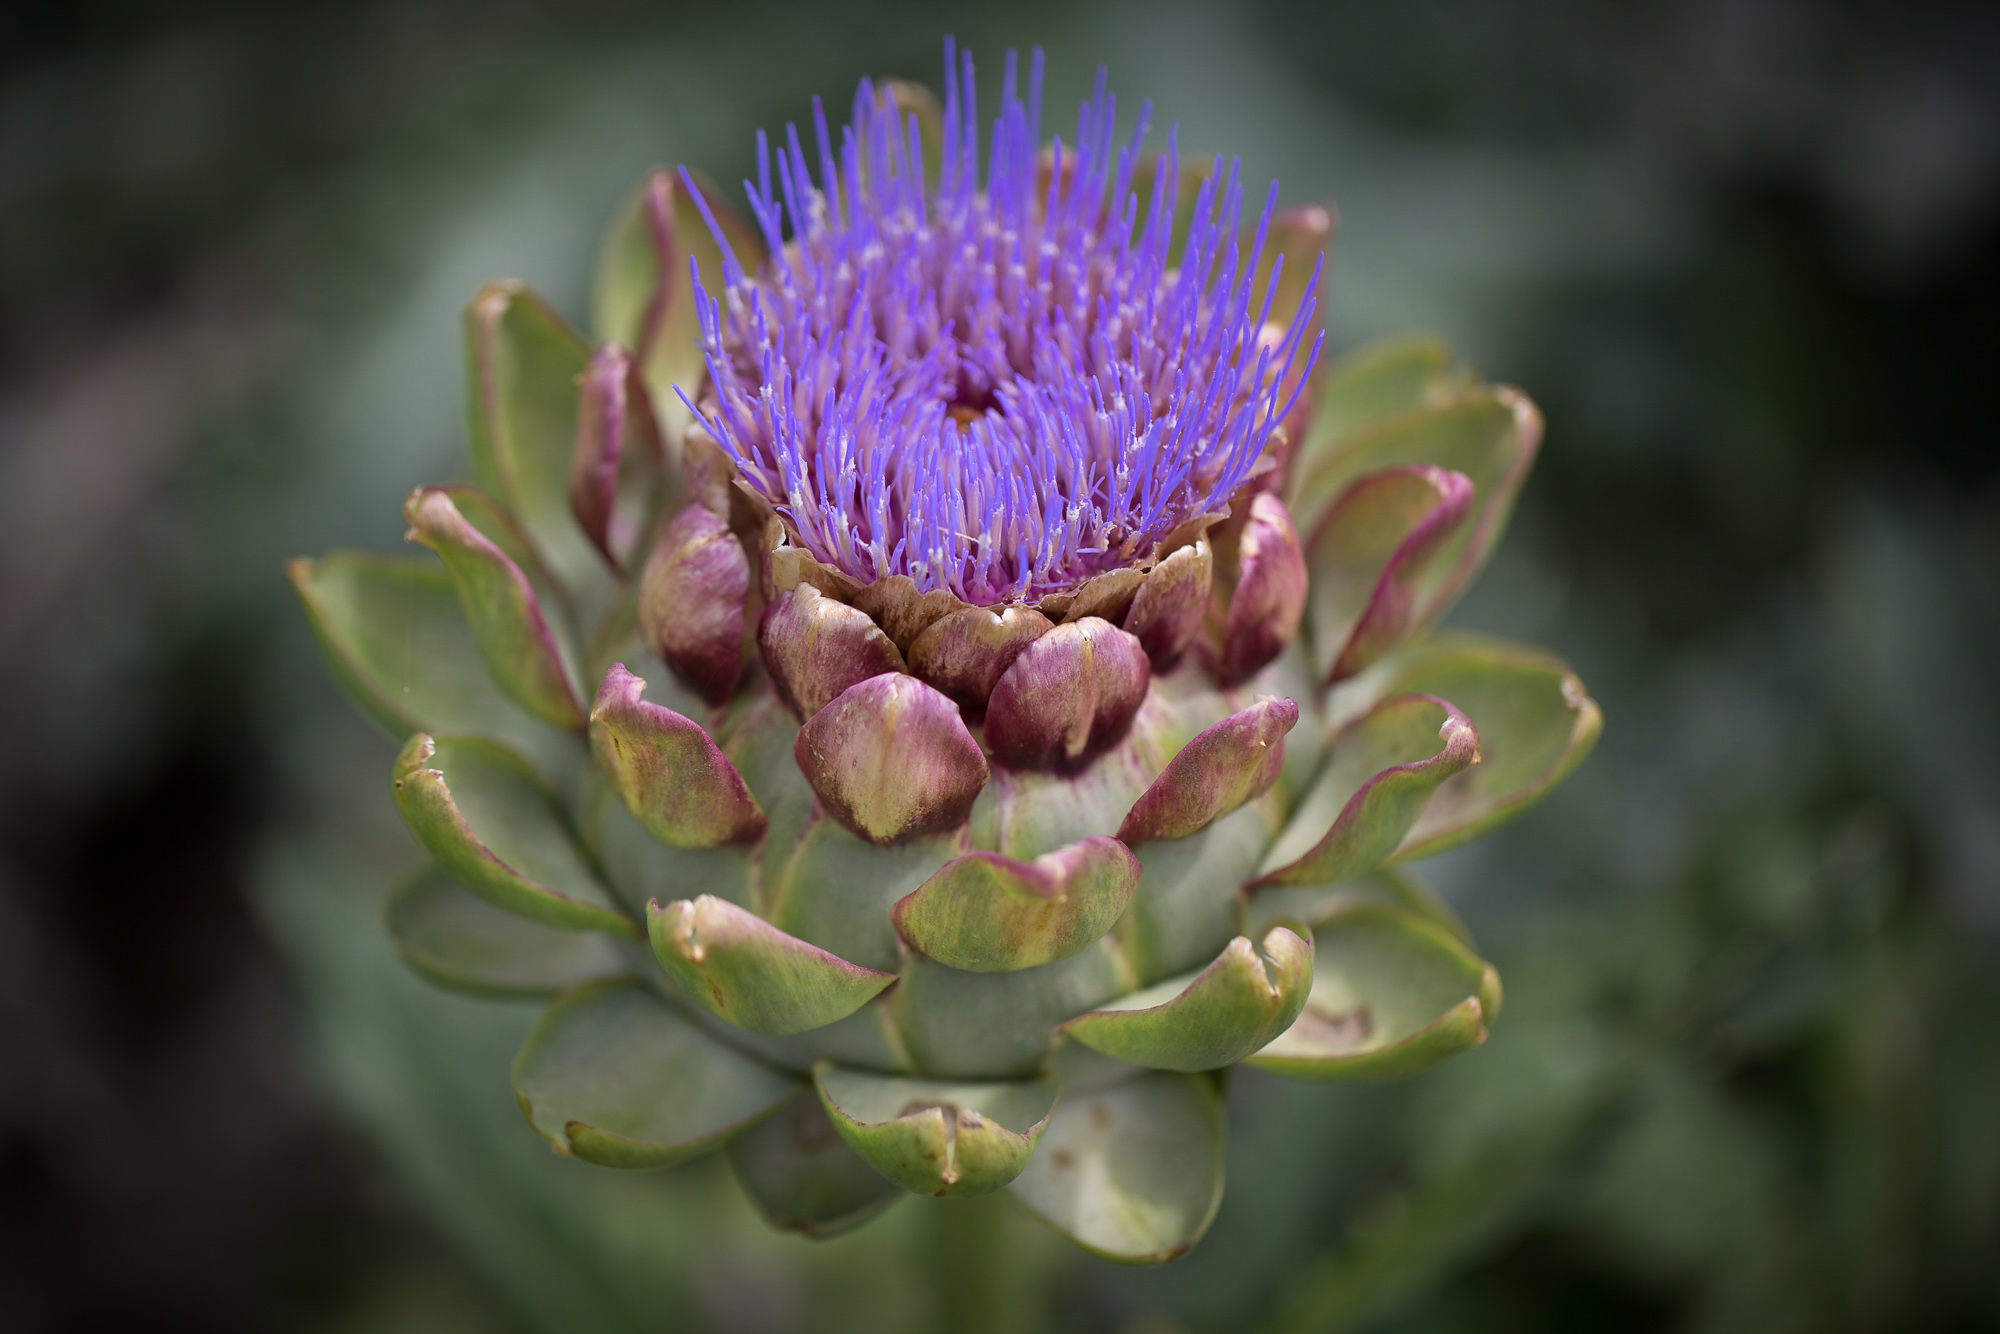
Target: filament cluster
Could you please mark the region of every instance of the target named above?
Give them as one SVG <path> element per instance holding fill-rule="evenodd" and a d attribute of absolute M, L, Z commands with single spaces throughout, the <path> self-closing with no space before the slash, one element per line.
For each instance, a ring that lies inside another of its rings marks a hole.
<path fill-rule="evenodd" d="M 1320 353 L 1319 339 L 1304 347 L 1321 273 L 1317 266 L 1296 317 L 1282 328 L 1270 320 L 1284 256 L 1254 293 L 1277 198 L 1273 182 L 1250 238 L 1241 237 L 1238 165 L 1216 161 L 1184 214 L 1176 134 L 1156 159 L 1141 157 L 1151 106 L 1121 143 L 1102 69 L 1070 143 L 1040 144 L 1042 52 L 1031 53 L 1023 99 L 1011 51 L 982 163 L 972 57 L 947 41 L 941 131 L 932 141 L 937 180 L 926 180 L 926 141 L 919 116 L 864 79 L 836 146 L 815 98 L 811 155 L 793 125 L 777 148 L 759 131 L 756 180 L 744 186 L 769 258 L 747 272 L 710 216 L 724 269 L 714 296 L 693 270 L 708 386 L 690 406 L 813 557 L 866 583 L 896 573 L 979 605 L 1031 600 L 1139 560 L 1184 521 L 1220 510 L 1256 469 Z"/>

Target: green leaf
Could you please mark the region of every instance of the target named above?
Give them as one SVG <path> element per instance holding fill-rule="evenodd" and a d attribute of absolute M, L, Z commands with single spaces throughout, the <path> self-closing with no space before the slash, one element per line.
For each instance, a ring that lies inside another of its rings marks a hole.
<path fill-rule="evenodd" d="M 1537 649 L 1463 634 L 1436 637 L 1410 650 L 1396 665 L 1388 689 L 1437 695 L 1457 705 L 1478 732 L 1481 763 L 1441 785 L 1394 855 L 1396 862 L 1426 856 L 1470 840 L 1519 815 L 1567 777 L 1592 750 L 1602 730 L 1602 713 L 1567 664 Z"/>
<path fill-rule="evenodd" d="M 466 890 L 437 865 L 428 865 L 398 889 L 389 900 L 385 914 L 387 927 L 405 962 L 434 981 L 463 990 L 500 995 L 555 995 L 584 983 L 628 975 L 632 970 L 615 945 L 602 934 L 559 930 L 500 909 Z"/>
<path fill-rule="evenodd" d="M 1266 886 L 1256 891 L 1243 903 L 1243 931 L 1254 936 L 1280 921 L 1297 920 L 1312 928 L 1350 909 L 1368 905 L 1391 908 L 1425 918 L 1444 928 L 1469 948 L 1474 948 L 1471 934 L 1459 916 L 1436 893 L 1406 870 L 1380 867 L 1370 873 L 1334 884 L 1308 887 Z"/>
<path fill-rule="evenodd" d="M 1156 1069 L 1193 1072 L 1223 1068 L 1256 1051 L 1291 1026 L 1303 1007 L 1313 978 L 1313 947 L 1309 930 L 1281 924 L 1268 930 L 1258 948 L 1246 936 L 1235 937 L 1212 964 L 1198 973 L 1156 984 L 1063 1024 L 1057 1032 L 1115 1059 Z"/>
<path fill-rule="evenodd" d="M 1434 623 L 1472 578 L 1498 541 L 1539 446 L 1543 422 L 1533 403 L 1512 388 L 1481 385 L 1459 389 L 1443 402 L 1378 418 L 1350 432 L 1298 475 L 1295 514 L 1302 531 L 1314 531 L 1334 501 L 1362 476 L 1401 465 L 1429 465 L 1463 474 L 1474 486 L 1471 514 L 1427 556 L 1421 595 L 1409 619 L 1414 626 Z"/>
<path fill-rule="evenodd" d="M 851 1015 L 895 980 L 894 974 L 864 968 L 789 935 L 745 909 L 706 894 L 698 898 L 648 906 L 648 929 L 655 956 L 688 999 L 724 1019 L 751 1032 L 784 1035 L 820 1028 Z"/>
<path fill-rule="evenodd" d="M 1126 910 L 1139 880 L 1140 866 L 1123 843 L 1100 835 L 1026 862 L 979 850 L 954 860 L 894 905 L 892 916 L 898 934 L 913 948 L 953 968 L 976 972 L 1012 971 L 1057 961 L 1081 952 L 1105 934 Z"/>
<path fill-rule="evenodd" d="M 1397 848 L 1441 783 L 1479 761 L 1481 740 L 1468 721 L 1449 703 L 1431 696 L 1411 694 L 1385 699 L 1336 737 L 1329 762 L 1264 861 L 1261 883 L 1328 884 L 1373 870 Z"/>
<path fill-rule="evenodd" d="M 1188 1251 L 1206 1231 L 1222 1198 L 1225 1143 L 1223 1107 L 1210 1076 L 1155 1072 L 1099 1090 L 1068 1094 L 1054 1115 L 1035 1159 L 1010 1188 L 1017 1199 L 1070 1239 L 1108 1261 L 1130 1264 L 1159 1264 Z"/>
<path fill-rule="evenodd" d="M 1482 1042 L 1501 1001 L 1498 974 L 1442 926 L 1409 913 L 1366 906 L 1339 915 L 1316 928 L 1314 979 L 1306 1007 L 1291 1027 L 1245 1063 L 1296 1079 L 1383 1080 L 1414 1074 L 1449 1055 Z"/>
<path fill-rule="evenodd" d="M 708 1037 L 639 985 L 623 980 L 581 987 L 552 1003 L 530 1034 L 513 1066 L 514 1088 L 530 1123 L 556 1150 L 602 1166 L 630 1168 L 667 1167 L 713 1150 L 731 1135 L 779 1107 L 799 1089 L 792 1080 Z"/>
<path fill-rule="evenodd" d="M 590 353 L 583 339 L 547 302 L 516 281 L 489 282 L 464 309 L 469 422 L 473 459 L 481 486 L 506 503 L 555 575 L 573 592 L 606 582 L 602 559 L 570 509 L 569 480 L 576 445 L 580 384 Z"/>
<path fill-rule="evenodd" d="M 1053 1080 L 970 1083 L 876 1075 L 845 1069 L 823 1060 L 814 1067 L 814 1079 L 830 1121 L 851 1148 L 886 1178 L 912 1193 L 935 1196 L 972 1196 L 988 1194 L 1012 1181 L 1027 1165 L 1048 1124 L 1059 1091 Z"/>
<path fill-rule="evenodd" d="M 437 738 L 418 732 L 395 759 L 393 783 L 397 804 L 412 831 L 437 862 L 467 889 L 497 907 L 548 925 L 569 930 L 595 929 L 636 937 L 638 928 L 619 911 L 569 831 L 554 797 L 526 761 L 497 744 L 480 738 Z"/>
<path fill-rule="evenodd" d="M 906 1195 L 849 1148 L 827 1116 L 814 1089 L 800 1091 L 787 1106 L 732 1139 L 725 1153 L 746 1193 L 772 1227 L 822 1240 L 860 1226 Z"/>
<path fill-rule="evenodd" d="M 413 559 L 338 551 L 316 560 L 301 558 L 287 563 L 286 574 L 305 609 L 323 655 L 336 677 L 367 712 L 399 738 L 417 729 L 438 734 L 481 734 L 533 753 L 561 744 L 560 736 L 533 718 L 500 691 L 484 669 L 449 575 L 429 558 Z"/>
<path fill-rule="evenodd" d="M 553 607 L 545 607 L 527 572 L 509 550 L 528 556 L 524 539 L 490 498 L 465 488 L 419 487 L 407 500 L 403 511 L 411 526 L 408 536 L 435 551 L 453 581 L 486 670 L 509 696 L 539 719 L 555 726 L 581 730 L 584 720 L 576 678 L 578 661 Z"/>

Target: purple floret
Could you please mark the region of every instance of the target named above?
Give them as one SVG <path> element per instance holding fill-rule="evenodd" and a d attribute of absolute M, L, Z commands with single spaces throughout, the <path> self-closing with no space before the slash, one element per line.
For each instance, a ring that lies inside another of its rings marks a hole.
<path fill-rule="evenodd" d="M 979 605 L 1033 599 L 1152 555 L 1154 546 L 1185 520 L 1218 511 L 1254 471 L 1319 355 L 1318 338 L 1300 361 L 1320 272 L 1288 329 L 1266 331 L 1282 255 L 1259 296 L 1251 289 L 1277 199 L 1273 182 L 1248 249 L 1238 243 L 1242 194 L 1234 162 L 1203 181 L 1177 265 L 1168 263 L 1181 170 L 1172 131 L 1145 201 L 1132 189 L 1150 106 L 1124 144 L 1114 142 L 1114 102 L 1100 70 L 1094 95 L 1081 109 L 1074 145 L 1039 149 L 1042 52 L 1031 54 L 1026 101 L 1016 95 L 1016 58 L 1009 52 L 982 185 L 972 59 L 947 43 L 940 180 L 927 183 L 917 117 L 899 118 L 868 80 L 861 83 L 836 156 L 816 98 L 817 179 L 794 125 L 776 154 L 758 133 L 758 182 L 744 184 L 771 257 L 760 273 L 746 274 L 710 219 L 724 253 L 722 301 L 695 285 L 710 386 L 703 421 L 812 556 L 865 582 L 897 573 Z"/>

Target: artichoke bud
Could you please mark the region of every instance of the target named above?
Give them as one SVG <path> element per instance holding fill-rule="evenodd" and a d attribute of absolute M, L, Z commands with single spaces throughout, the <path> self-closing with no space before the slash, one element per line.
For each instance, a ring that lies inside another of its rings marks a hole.
<path fill-rule="evenodd" d="M 411 536 L 438 559 L 337 554 L 287 568 L 333 671 L 403 743 L 392 797 L 428 860 L 388 914 L 404 956 L 434 980 L 489 993 L 556 995 L 514 1066 L 528 1123 L 560 1152 L 612 1167 L 664 1166 L 725 1146 L 751 1197 L 776 1225 L 820 1237 L 856 1225 L 897 1194 L 972 1195 L 1000 1189 L 1100 1256 L 1156 1264 L 1196 1243 L 1220 1201 L 1225 1130 L 1215 1071 L 1239 1063 L 1306 1080 L 1378 1079 L 1412 1073 L 1484 1039 L 1501 991 L 1451 913 L 1402 867 L 1511 820 L 1570 773 L 1596 741 L 1602 717 L 1568 667 L 1535 649 L 1428 630 L 1492 551 L 1540 441 L 1540 415 L 1519 391 L 1478 384 L 1428 338 L 1363 350 L 1322 371 L 1317 301 L 1332 212 L 1265 205 L 1250 229 L 1235 168 L 1122 149 L 1101 87 L 1073 145 L 1044 149 L 1012 76 L 982 151 L 967 57 L 948 47 L 943 95 L 863 82 L 843 136 L 821 123 L 761 158 L 745 221 L 688 172 L 650 175 L 615 222 L 595 272 L 593 346 L 520 284 L 490 284 L 466 310 L 476 489 L 421 487 L 405 505 Z"/>

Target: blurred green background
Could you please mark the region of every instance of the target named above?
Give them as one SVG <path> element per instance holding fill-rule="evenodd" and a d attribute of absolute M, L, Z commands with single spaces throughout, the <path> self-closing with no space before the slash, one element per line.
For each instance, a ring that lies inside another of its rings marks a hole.
<path fill-rule="evenodd" d="M 2000 1331 L 2000 432 L 2000 14 L 1991 5 L 1718 0 L 1184 4 L 460 4 L 87 3 L 7 7 L 0 30 L 0 1327 L 23 1331 L 898 1330 Z M 714 1164 L 628 1177 L 553 1159 L 519 1121 L 506 1068 L 533 1009 L 461 1001 L 407 975 L 376 928 L 380 892 L 415 857 L 382 782 L 394 748 L 335 696 L 277 571 L 282 558 L 338 545 L 396 547 L 401 495 L 460 466 L 459 306 L 485 277 L 521 276 L 579 317 L 591 249 L 618 199 L 656 161 L 741 177 L 755 130 L 846 99 L 864 72 L 933 78 L 947 29 L 991 63 L 1007 45 L 1044 44 L 1056 123 L 1104 62 L 1127 108 L 1146 97 L 1194 150 L 1240 153 L 1247 176 L 1342 210 L 1326 313 L 1336 349 L 1411 327 L 1441 331 L 1487 376 L 1524 385 L 1546 408 L 1550 433 L 1508 541 L 1456 621 L 1553 645 L 1605 705 L 1606 739 L 1569 786 L 1507 833 L 1427 865 L 1505 975 L 1509 1001 L 1488 1045 L 1406 1085 L 1346 1088 L 1235 1080 L 1228 1197 L 1206 1242 L 1163 1271 L 1115 1271 L 1010 1215 L 1001 1253 L 980 1250 L 981 1207 L 906 1205 L 854 1236 L 821 1247 L 767 1233 Z"/>

